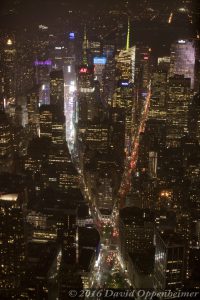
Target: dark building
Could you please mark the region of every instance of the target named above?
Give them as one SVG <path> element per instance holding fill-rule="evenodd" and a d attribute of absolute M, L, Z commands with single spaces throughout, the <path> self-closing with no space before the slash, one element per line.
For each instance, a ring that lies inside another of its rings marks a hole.
<path fill-rule="evenodd" d="M 0 254 L 0 266 L 1 270 L 0 275 L 0 293 L 5 296 L 11 295 L 10 297 L 15 295 L 19 289 L 21 281 L 23 277 L 25 264 L 25 244 L 24 211 L 24 200 L 23 195 L 17 194 L 0 194 L 0 205 L 1 209 L 0 214 L 1 231 Z"/>

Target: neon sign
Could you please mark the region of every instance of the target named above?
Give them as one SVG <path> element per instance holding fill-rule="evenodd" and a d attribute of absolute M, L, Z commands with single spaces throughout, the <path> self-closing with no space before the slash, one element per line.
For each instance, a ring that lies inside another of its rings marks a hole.
<path fill-rule="evenodd" d="M 81 68 L 80 68 L 79 72 L 82 73 L 88 73 L 88 68 L 83 67 Z"/>
<path fill-rule="evenodd" d="M 40 61 L 36 60 L 34 63 L 35 66 L 51 66 L 52 65 L 52 61 L 49 59 L 44 61 Z"/>
<path fill-rule="evenodd" d="M 69 38 L 70 40 L 74 40 L 75 38 L 75 33 L 74 32 L 70 32 L 69 34 Z"/>
<path fill-rule="evenodd" d="M 130 84 L 127 82 L 121 82 L 121 86 L 128 86 Z"/>
<path fill-rule="evenodd" d="M 92 66 L 82 65 L 81 67 L 80 65 L 79 72 L 81 74 L 92 74 L 94 71 L 94 67 Z"/>
<path fill-rule="evenodd" d="M 128 87 L 129 85 L 129 81 L 127 80 L 119 80 L 118 85 L 120 87 Z"/>

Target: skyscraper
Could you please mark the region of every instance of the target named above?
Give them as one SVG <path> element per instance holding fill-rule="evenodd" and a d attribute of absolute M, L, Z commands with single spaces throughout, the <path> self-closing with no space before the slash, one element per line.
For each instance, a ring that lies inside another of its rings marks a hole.
<path fill-rule="evenodd" d="M 16 89 L 16 71 L 15 73 L 16 65 L 16 45 L 14 39 L 8 38 L 6 42 L 4 47 L 4 51 L 2 57 L 2 59 L 4 63 L 4 94 L 7 102 L 8 101 L 12 101 L 15 99 Z"/>
<path fill-rule="evenodd" d="M 11 129 L 11 125 L 6 114 L 2 111 L 0 111 L 0 168 L 1 170 L 5 170 L 5 168 L 9 170 L 12 164 L 12 140 Z"/>
<path fill-rule="evenodd" d="M 167 233 L 161 234 L 157 232 L 156 237 L 156 247 L 155 258 L 154 281 L 154 288 L 161 291 L 169 289 L 172 290 L 180 289 L 183 287 L 185 260 L 185 250 L 184 241 L 180 237 L 180 236 L 174 233 Z"/>
<path fill-rule="evenodd" d="M 18 194 L 2 194 L 0 197 L 0 223 L 1 227 L 0 248 L 0 290 L 6 295 L 12 295 L 16 293 L 18 287 L 19 289 L 20 280 L 24 270 L 25 250 L 24 228 L 23 213 L 23 198 Z"/>
<path fill-rule="evenodd" d="M 166 130 L 167 135 L 166 140 L 167 138 L 167 146 L 175 147 L 179 146 L 180 140 L 182 137 L 188 133 L 188 110 L 191 97 L 190 82 L 190 78 L 184 78 L 184 75 L 176 75 L 173 77 L 169 78 L 169 82 L 167 96 L 167 132 Z"/>
<path fill-rule="evenodd" d="M 200 145 L 200 95 L 198 92 L 193 98 L 190 106 L 189 107 L 189 125 L 188 123 L 189 128 L 189 132 L 192 137 L 198 140 L 198 141 Z"/>
<path fill-rule="evenodd" d="M 185 78 L 190 78 L 191 80 L 191 88 L 194 88 L 194 84 L 195 64 L 195 47 L 193 42 L 188 40 L 179 40 L 174 43 L 171 46 L 170 64 L 169 77 L 171 77 L 177 74 L 180 75 L 184 75 Z"/>
<path fill-rule="evenodd" d="M 50 104 L 58 106 L 57 107 L 59 111 L 64 112 L 64 82 L 63 71 L 61 70 L 55 70 L 50 73 Z"/>
<path fill-rule="evenodd" d="M 28 91 L 27 96 L 27 101 L 28 119 L 28 123 L 30 132 L 34 135 L 38 135 L 39 125 L 39 85 L 37 85 L 32 88 L 32 89 Z"/>
<path fill-rule="evenodd" d="M 112 106 L 115 107 L 123 108 L 125 112 L 125 145 L 126 149 L 130 147 L 130 142 L 131 130 L 134 130 L 134 118 L 135 114 L 134 99 L 134 90 L 133 86 L 135 78 L 135 46 L 130 47 L 130 22 L 128 19 L 128 28 L 126 45 L 126 49 L 119 52 L 116 58 L 116 81 L 117 86 L 113 97 L 113 101 Z"/>

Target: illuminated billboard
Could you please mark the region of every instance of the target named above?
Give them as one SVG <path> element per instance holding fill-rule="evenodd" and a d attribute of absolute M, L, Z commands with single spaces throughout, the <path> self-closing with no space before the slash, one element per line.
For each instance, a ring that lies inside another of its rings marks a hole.
<path fill-rule="evenodd" d="M 85 66 L 81 66 L 79 69 L 79 74 L 90 74 L 94 72 L 94 68 L 92 67 Z"/>
<path fill-rule="evenodd" d="M 129 83 L 130 85 L 129 80 L 119 80 L 118 85 L 120 87 L 129 87 Z"/>
<path fill-rule="evenodd" d="M 69 34 L 69 38 L 70 40 L 74 40 L 75 38 L 75 33 L 74 32 L 70 32 Z"/>
<path fill-rule="evenodd" d="M 94 57 L 93 59 L 93 63 L 96 64 L 100 64 L 105 65 L 107 60 L 106 57 L 102 56 L 103 57 Z"/>
<path fill-rule="evenodd" d="M 44 61 L 40 61 L 36 60 L 34 63 L 35 66 L 51 66 L 52 65 L 52 61 L 49 59 Z"/>

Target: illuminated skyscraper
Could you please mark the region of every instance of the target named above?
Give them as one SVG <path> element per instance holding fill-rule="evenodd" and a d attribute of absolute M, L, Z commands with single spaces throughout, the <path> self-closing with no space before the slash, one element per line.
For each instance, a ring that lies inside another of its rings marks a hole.
<path fill-rule="evenodd" d="M 56 105 L 59 111 L 64 112 L 64 82 L 63 71 L 61 70 L 55 70 L 50 73 L 50 104 L 55 105 Z"/>
<path fill-rule="evenodd" d="M 167 73 L 164 71 L 158 69 L 152 74 L 152 78 L 151 91 L 152 89 L 150 107 L 149 114 L 149 118 L 158 119 L 166 119 L 166 101 L 167 81 Z"/>
<path fill-rule="evenodd" d="M 1 111 L 0 112 L 0 170 L 5 170 L 5 169 L 9 170 L 12 164 L 12 140 L 11 129 L 11 125 L 5 113 Z"/>
<path fill-rule="evenodd" d="M 27 102 L 28 120 L 29 129 L 32 135 L 38 135 L 39 125 L 39 87 L 38 85 L 34 87 L 27 93 Z"/>
<path fill-rule="evenodd" d="M 188 133 L 188 114 L 189 104 L 191 99 L 190 80 L 189 78 L 186 78 L 182 75 L 176 75 L 173 77 L 169 78 L 169 83 L 167 95 L 167 128 L 166 132 L 167 136 L 167 146 L 175 147 L 179 146 L 181 138 Z"/>
<path fill-rule="evenodd" d="M 198 140 L 198 141 L 200 145 L 200 95 L 198 92 L 193 98 L 191 104 L 189 108 L 189 132 L 191 137 Z"/>
<path fill-rule="evenodd" d="M 125 112 L 125 141 L 126 148 L 130 146 L 130 140 L 131 130 L 134 129 L 134 119 L 135 115 L 134 98 L 134 88 L 133 86 L 135 78 L 135 46 L 130 48 L 130 23 L 128 20 L 128 31 L 127 36 L 126 49 L 120 51 L 116 58 L 116 73 L 117 87 L 114 94 L 112 106 L 115 107 L 123 108 Z"/>
<path fill-rule="evenodd" d="M 180 75 L 184 75 L 185 78 L 190 78 L 191 80 L 191 88 L 194 88 L 194 84 L 195 64 L 195 47 L 193 42 L 186 40 L 178 40 L 178 41 L 172 44 L 171 47 L 170 64 L 169 77 L 171 77 L 177 74 Z"/>
<path fill-rule="evenodd" d="M 47 137 L 51 139 L 53 144 L 58 145 L 56 146 L 62 145 L 65 141 L 66 136 L 65 129 L 65 119 L 64 114 L 57 110 L 57 107 L 52 105 L 42 105 L 40 108 L 40 137 Z"/>
<path fill-rule="evenodd" d="M 47 137 L 51 139 L 52 137 L 52 106 L 48 105 L 42 105 L 40 108 L 40 136 L 43 137 Z"/>
<path fill-rule="evenodd" d="M 78 79 L 78 112 L 77 110 L 78 115 L 77 116 L 78 122 L 83 122 L 92 121 L 95 117 L 97 115 L 96 106 L 95 96 L 94 75 L 94 70 L 93 66 L 90 66 L 84 65 L 79 68 Z"/>
<path fill-rule="evenodd" d="M 167 233 L 161 234 L 157 232 L 156 235 L 156 247 L 155 258 L 154 281 L 154 288 L 161 291 L 169 289 L 170 290 L 174 290 L 183 288 L 184 273 L 185 261 L 185 248 L 184 241 L 180 237 L 180 236 L 174 233 Z"/>
<path fill-rule="evenodd" d="M 4 94 L 7 102 L 8 101 L 10 102 L 14 101 L 16 90 L 16 76 L 15 78 L 16 72 L 16 47 L 14 39 L 8 38 L 4 47 L 4 51 L 2 57 L 2 58 L 4 65 Z"/>
<path fill-rule="evenodd" d="M 119 228 L 121 243 L 121 251 L 124 258 L 127 259 L 128 253 L 139 253 L 147 251 L 153 248 L 154 225 L 153 222 L 153 215 L 151 211 L 147 209 L 141 209 L 137 207 L 132 206 L 124 208 L 120 211 L 119 218 Z"/>

